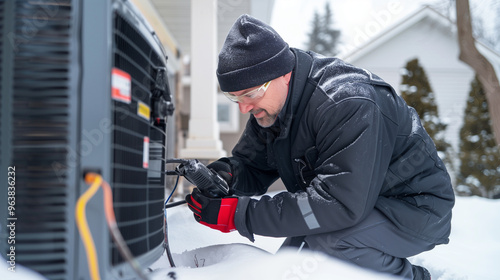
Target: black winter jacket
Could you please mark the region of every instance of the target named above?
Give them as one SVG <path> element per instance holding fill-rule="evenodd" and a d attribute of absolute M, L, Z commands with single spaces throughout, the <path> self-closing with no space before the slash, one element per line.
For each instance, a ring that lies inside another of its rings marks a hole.
<path fill-rule="evenodd" d="M 443 163 L 438 156 L 433 142 L 422 126 L 415 110 L 407 105 L 386 82 L 366 70 L 355 67 L 335 58 L 326 58 L 311 52 L 292 49 L 296 57 L 296 64 L 292 74 L 287 100 L 275 124 L 269 128 L 261 128 L 252 115 L 240 140 L 234 148 L 230 160 L 233 166 L 235 191 L 240 197 L 235 216 L 236 227 L 240 234 L 253 240 L 253 234 L 278 237 L 303 236 L 340 230 L 357 224 L 376 208 L 386 215 L 398 228 L 416 237 L 438 244 L 447 243 L 450 232 L 451 212 L 454 202 L 454 195 L 449 176 Z M 280 177 L 288 190 L 272 197 L 264 195 L 259 201 L 248 196 L 264 194 L 269 186 Z"/>

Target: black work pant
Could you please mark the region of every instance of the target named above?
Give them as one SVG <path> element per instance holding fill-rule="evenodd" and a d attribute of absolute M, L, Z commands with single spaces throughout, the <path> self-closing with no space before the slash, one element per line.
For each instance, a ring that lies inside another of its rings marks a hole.
<path fill-rule="evenodd" d="M 400 276 L 406 279 L 413 279 L 412 267 L 410 263 L 406 258 L 434 248 L 435 244 L 414 237 L 400 230 L 378 210 L 374 210 L 367 218 L 360 223 L 350 228 L 338 231 L 302 237 L 287 238 L 281 248 L 291 246 L 300 247 L 303 239 L 306 243 L 305 248 L 316 251 L 320 251 L 335 257 L 363 267 Z"/>

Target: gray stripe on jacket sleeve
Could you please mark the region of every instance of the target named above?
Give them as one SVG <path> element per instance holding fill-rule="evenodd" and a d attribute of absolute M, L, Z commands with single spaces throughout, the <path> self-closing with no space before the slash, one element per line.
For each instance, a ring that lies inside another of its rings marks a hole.
<path fill-rule="evenodd" d="M 253 242 L 255 241 L 254 237 L 253 232 L 250 231 L 247 225 L 246 212 L 251 199 L 248 197 L 239 197 L 234 219 L 236 229 L 237 229 L 240 234 L 241 235 L 248 238 L 249 240 Z"/>
<path fill-rule="evenodd" d="M 314 214 L 311 207 L 307 196 L 299 196 L 297 199 L 297 203 L 304 219 L 307 225 L 310 230 L 315 229 L 320 227 L 319 223 Z"/>

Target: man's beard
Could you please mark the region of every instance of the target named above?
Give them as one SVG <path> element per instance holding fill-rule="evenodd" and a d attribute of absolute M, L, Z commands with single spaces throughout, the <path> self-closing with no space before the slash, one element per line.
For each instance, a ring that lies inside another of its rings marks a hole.
<path fill-rule="evenodd" d="M 277 114 L 270 115 L 266 110 L 262 109 L 256 112 L 256 114 L 257 114 L 261 113 L 261 111 L 265 112 L 265 114 L 263 117 L 257 118 L 256 116 L 256 120 L 260 126 L 266 128 L 271 126 L 275 123 L 277 115 Z M 253 113 L 252 113 L 254 116 L 255 118 L 255 114 Z"/>

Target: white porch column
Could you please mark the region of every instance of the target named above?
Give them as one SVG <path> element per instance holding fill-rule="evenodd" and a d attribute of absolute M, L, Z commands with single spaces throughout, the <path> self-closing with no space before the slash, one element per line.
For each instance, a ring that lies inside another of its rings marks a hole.
<path fill-rule="evenodd" d="M 217 0 L 191 0 L 191 96 L 189 129 L 189 133 L 185 149 L 180 150 L 180 157 L 185 158 L 212 159 L 217 159 L 226 155 L 226 153 L 222 148 L 222 143 L 219 138 L 219 126 L 217 120 L 217 84 L 216 77 L 217 39 Z"/>

